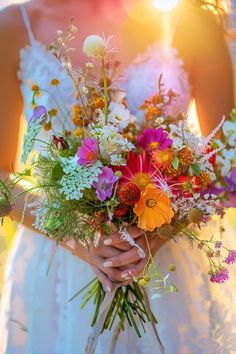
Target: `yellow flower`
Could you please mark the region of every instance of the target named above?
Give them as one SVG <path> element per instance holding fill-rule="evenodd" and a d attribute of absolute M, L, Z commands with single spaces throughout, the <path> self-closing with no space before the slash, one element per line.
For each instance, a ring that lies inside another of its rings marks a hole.
<path fill-rule="evenodd" d="M 55 108 L 53 108 L 48 112 L 50 117 L 56 116 L 58 112 L 59 111 Z"/>
<path fill-rule="evenodd" d="M 174 212 L 170 204 L 169 196 L 163 191 L 154 185 L 152 184 L 148 184 L 142 194 L 140 199 L 134 208 L 134 212 L 138 217 L 138 227 L 147 231 L 152 231 L 156 228 L 164 224 L 170 224 L 171 220 L 174 215 Z"/>
<path fill-rule="evenodd" d="M 37 92 L 40 90 L 39 86 L 37 84 L 33 84 L 31 87 L 32 91 Z"/>
<path fill-rule="evenodd" d="M 59 80 L 55 78 L 51 80 L 51 85 L 54 86 L 58 86 L 59 84 Z"/>
<path fill-rule="evenodd" d="M 83 129 L 82 128 L 79 128 L 72 134 L 77 137 L 83 136 Z"/>

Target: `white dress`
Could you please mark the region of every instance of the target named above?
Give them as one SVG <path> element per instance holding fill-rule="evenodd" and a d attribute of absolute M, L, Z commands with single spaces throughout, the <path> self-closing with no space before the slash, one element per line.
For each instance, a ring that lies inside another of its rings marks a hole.
<path fill-rule="evenodd" d="M 73 256 L 67 251 L 59 247 L 54 257 L 49 274 L 45 276 L 53 250 L 53 243 L 42 235 L 23 226 L 19 226 L 6 268 L 4 289 L 2 298 L 0 322 L 0 354 L 85 354 L 86 341 L 91 331 L 90 324 L 94 309 L 93 304 L 89 303 L 84 310 L 80 310 L 81 298 L 77 297 L 74 301 L 68 302 L 69 298 L 85 285 L 94 275 L 88 264 Z M 186 241 L 180 239 L 177 245 L 172 243 L 163 246 L 157 257 L 164 271 L 171 262 L 178 268 L 173 275 L 173 280 L 180 290 L 178 294 L 169 294 L 161 299 L 151 302 L 152 308 L 159 321 L 158 332 L 164 344 L 167 354 L 231 354 L 236 353 L 236 309 L 235 275 L 230 286 L 209 285 L 207 271 L 200 252 L 192 249 Z M 181 99 L 171 107 L 173 112 L 186 111 L 190 98 L 190 87 L 186 73 L 183 68 L 183 62 L 178 56 L 177 51 L 168 45 L 154 44 L 144 53 L 139 55 L 126 71 L 129 107 L 134 114 L 141 102 L 155 91 L 157 78 L 162 72 L 166 87 L 174 89 L 181 95 Z M 29 35 L 30 45 L 21 50 L 19 75 L 22 83 L 21 88 L 25 103 L 25 115 L 28 120 L 31 114 L 30 103 L 32 97 L 29 82 L 36 83 L 41 87 L 49 87 L 51 78 L 59 78 L 65 93 L 70 91 L 70 83 L 65 73 L 56 61 L 46 50 L 43 45 L 34 39 L 25 9 L 21 8 Z M 139 340 L 133 329 L 126 323 L 126 331 L 121 333 L 116 349 L 115 354 L 146 354 L 159 352 L 151 327 L 147 324 L 147 333 Z M 101 336 L 95 354 L 108 354 L 112 335 L 110 331 Z M 40 102 L 50 109 L 56 104 L 46 95 L 42 95 Z M 63 98 L 67 104 L 71 104 L 73 99 L 64 94 Z"/>

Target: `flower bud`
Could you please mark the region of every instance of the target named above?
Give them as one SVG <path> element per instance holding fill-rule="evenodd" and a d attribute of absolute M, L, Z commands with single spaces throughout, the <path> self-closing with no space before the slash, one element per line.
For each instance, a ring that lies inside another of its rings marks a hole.
<path fill-rule="evenodd" d="M 119 178 L 119 180 L 122 176 L 122 172 L 120 171 L 116 171 L 115 174 L 115 176 Z"/>
<path fill-rule="evenodd" d="M 94 35 L 89 35 L 84 41 L 83 48 L 83 52 L 88 56 L 102 56 L 106 53 L 105 52 L 106 45 L 104 41 L 100 36 Z"/>
<path fill-rule="evenodd" d="M 197 208 L 194 208 L 190 210 L 187 217 L 189 223 L 200 224 L 203 220 L 204 215 L 202 211 L 201 210 Z"/>
<path fill-rule="evenodd" d="M 168 269 L 170 272 L 174 272 L 176 268 L 174 264 L 169 264 Z"/>
<path fill-rule="evenodd" d="M 8 199 L 6 197 L 2 196 L 1 198 L 0 196 L 0 217 L 4 217 L 9 215 L 11 213 L 12 209 L 12 205 Z"/>

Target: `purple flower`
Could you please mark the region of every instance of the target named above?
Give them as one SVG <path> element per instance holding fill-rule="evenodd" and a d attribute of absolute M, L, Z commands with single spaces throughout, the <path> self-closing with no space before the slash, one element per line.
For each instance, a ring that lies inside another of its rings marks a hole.
<path fill-rule="evenodd" d="M 172 145 L 172 139 L 168 138 L 168 133 L 163 130 L 163 128 L 153 129 L 155 128 L 148 128 L 143 131 L 143 132 L 138 138 L 138 145 L 143 148 L 149 150 L 154 150 L 156 149 L 163 150 Z"/>
<path fill-rule="evenodd" d="M 220 250 L 222 246 L 223 245 L 221 241 L 217 241 L 215 244 L 215 249 Z"/>
<path fill-rule="evenodd" d="M 98 181 L 93 183 L 93 187 L 96 189 L 96 194 L 99 200 L 102 202 L 108 197 L 110 197 L 112 194 L 114 184 L 118 179 L 115 175 L 111 168 L 110 168 L 106 166 L 102 168 L 102 172 L 98 177 Z"/>
<path fill-rule="evenodd" d="M 219 195 L 226 190 L 225 189 L 224 187 L 218 187 L 214 184 L 216 183 L 211 183 L 208 187 L 204 192 L 203 194 L 207 194 L 214 195 L 218 196 Z"/>
<path fill-rule="evenodd" d="M 78 158 L 78 164 L 85 165 L 89 165 L 93 164 L 97 161 L 98 153 L 98 144 L 96 139 L 94 138 L 85 138 L 82 142 L 82 146 L 78 148 L 77 154 Z"/>
<path fill-rule="evenodd" d="M 44 124 L 46 122 L 47 118 L 47 111 L 45 107 L 46 106 L 36 106 L 33 111 L 33 113 L 30 119 L 29 124 L 34 120 L 38 120 L 44 118 L 41 123 L 42 124 Z"/>
<path fill-rule="evenodd" d="M 227 269 L 228 268 L 222 268 L 218 270 L 218 271 L 211 275 L 210 280 L 211 282 L 216 283 L 223 283 L 227 280 L 229 279 L 229 273 Z"/>
<path fill-rule="evenodd" d="M 234 168 L 231 173 L 229 177 L 227 176 L 224 177 L 224 180 L 226 184 L 226 191 L 228 192 L 228 196 L 229 200 L 227 203 L 227 207 L 236 207 L 236 168 Z"/>
<path fill-rule="evenodd" d="M 224 262 L 227 264 L 230 264 L 228 265 L 236 263 L 236 251 L 234 250 L 230 250 L 228 255 Z"/>

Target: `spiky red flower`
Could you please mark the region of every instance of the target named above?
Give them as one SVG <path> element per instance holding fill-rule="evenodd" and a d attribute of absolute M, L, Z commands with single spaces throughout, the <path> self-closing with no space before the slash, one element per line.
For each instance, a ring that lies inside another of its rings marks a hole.
<path fill-rule="evenodd" d="M 118 196 L 121 202 L 127 205 L 132 205 L 136 204 L 139 200 L 140 199 L 141 191 L 136 184 L 135 184 L 131 182 L 127 182 L 127 183 L 122 184 L 118 193 Z"/>
<path fill-rule="evenodd" d="M 128 213 L 130 208 L 129 206 L 122 203 L 121 203 L 115 208 L 114 213 L 114 215 L 112 215 L 116 218 L 121 218 L 125 217 Z"/>

